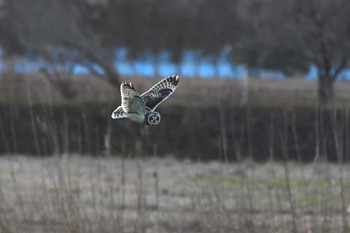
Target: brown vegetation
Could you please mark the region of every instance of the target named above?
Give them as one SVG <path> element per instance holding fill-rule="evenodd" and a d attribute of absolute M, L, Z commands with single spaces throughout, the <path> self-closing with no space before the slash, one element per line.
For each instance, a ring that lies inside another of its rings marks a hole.
<path fill-rule="evenodd" d="M 48 81 L 40 76 L 30 77 L 13 76 L 4 82 L 0 116 L 0 153 L 18 153 L 44 155 L 66 153 L 91 154 L 98 155 L 102 153 L 115 154 L 133 153 L 134 143 L 139 140 L 145 154 L 152 154 L 153 147 L 157 146 L 161 155 L 170 154 L 180 158 L 190 158 L 196 160 L 240 160 L 248 157 L 259 160 L 265 160 L 272 157 L 281 160 L 288 158 L 303 161 L 310 161 L 314 159 L 325 158 L 335 161 L 349 161 L 349 142 L 346 138 L 350 131 L 349 114 L 344 100 L 348 100 L 347 82 L 338 87 L 339 93 L 343 92 L 343 97 L 339 99 L 339 106 L 326 108 L 316 105 L 316 91 L 311 81 L 293 79 L 289 80 L 251 80 L 247 104 L 240 105 L 240 80 L 220 79 L 192 79 L 182 78 L 175 94 L 159 107 L 163 119 L 158 127 L 144 127 L 126 120 L 110 120 L 110 114 L 120 103 L 119 90 L 115 90 L 106 84 L 90 77 L 77 76 L 72 83 L 78 95 L 74 101 L 66 100 L 56 93 Z M 140 92 L 147 90 L 156 80 L 141 78 L 128 78 Z"/>
<path fill-rule="evenodd" d="M 317 81 L 295 78 L 280 80 L 265 80 L 250 78 L 248 82 L 248 95 L 246 104 L 253 106 L 278 106 L 282 107 L 301 106 L 313 106 L 317 105 Z M 200 78 L 190 78 L 182 77 L 180 86 L 175 93 L 167 102 L 193 106 L 214 106 L 222 104 L 229 106 L 233 106 L 241 104 L 243 88 L 242 79 Z M 33 103 L 57 103 L 69 101 L 60 93 L 60 91 L 45 78 L 42 73 L 25 74 L 3 73 L 0 77 L 0 102 L 5 103 L 26 103 L 30 101 Z M 60 78 L 70 79 L 71 88 L 76 92 L 74 102 L 114 102 L 119 105 L 119 88 L 115 88 L 107 83 L 103 82 L 91 75 L 74 75 Z M 350 82 L 346 81 L 338 81 L 335 85 L 335 100 L 333 104 L 338 105 L 347 105 L 350 101 Z M 131 81 L 139 92 L 144 92 L 160 79 L 147 78 L 136 76 L 127 76 L 120 78 L 124 81 Z"/>

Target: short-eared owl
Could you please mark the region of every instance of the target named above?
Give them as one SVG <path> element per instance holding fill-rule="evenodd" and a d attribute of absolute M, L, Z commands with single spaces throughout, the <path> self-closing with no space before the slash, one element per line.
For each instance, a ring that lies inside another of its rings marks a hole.
<path fill-rule="evenodd" d="M 132 83 L 122 83 L 120 87 L 121 95 L 121 106 L 120 106 L 114 110 L 111 116 L 114 119 L 127 118 L 132 121 L 143 124 L 152 125 L 152 126 L 160 124 L 161 117 L 159 113 L 154 111 L 156 107 L 171 95 L 176 89 L 178 85 L 179 81 L 179 76 L 174 75 L 166 77 L 157 83 L 146 92 L 140 95 L 135 89 Z"/>

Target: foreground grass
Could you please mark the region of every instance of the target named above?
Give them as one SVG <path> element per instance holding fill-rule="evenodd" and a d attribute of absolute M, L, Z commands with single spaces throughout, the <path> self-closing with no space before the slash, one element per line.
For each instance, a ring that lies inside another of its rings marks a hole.
<path fill-rule="evenodd" d="M 178 161 L 171 158 L 124 159 L 120 158 L 96 158 L 64 155 L 59 157 L 41 158 L 31 158 L 20 156 L 4 156 L 0 158 L 0 232 L 157 232 L 306 232 L 309 228 L 313 232 L 347 232 L 349 216 L 346 209 L 350 202 L 350 191 L 348 178 L 350 171 L 350 167 L 325 163 L 317 163 L 305 165 L 291 163 L 283 164 L 271 163 L 259 164 L 247 161 L 239 164 L 214 162 L 208 163 L 193 163 L 186 161 Z"/>

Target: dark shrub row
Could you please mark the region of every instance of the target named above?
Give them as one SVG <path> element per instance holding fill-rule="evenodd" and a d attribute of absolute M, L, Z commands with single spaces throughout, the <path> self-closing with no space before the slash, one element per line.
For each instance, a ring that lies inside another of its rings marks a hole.
<path fill-rule="evenodd" d="M 38 155 L 49 155 L 55 153 L 74 153 L 100 155 L 109 151 L 116 155 L 125 154 L 133 156 L 136 152 L 145 155 L 151 155 L 155 153 L 160 156 L 171 155 L 180 158 L 186 158 L 198 160 L 209 160 L 213 159 L 228 160 L 236 160 L 250 158 L 261 161 L 271 158 L 278 160 L 286 158 L 295 160 L 310 161 L 316 157 L 327 158 L 333 161 L 340 159 L 346 162 L 349 155 L 349 132 L 350 119 L 347 110 L 334 110 L 315 108 L 299 108 L 287 109 L 260 107 L 200 107 L 164 106 L 159 109 L 162 115 L 162 123 L 155 127 L 142 126 L 125 120 L 111 120 L 110 115 L 114 105 L 106 103 L 87 103 L 85 104 L 37 105 L 32 106 L 4 104 L 0 106 L 0 153 L 14 153 Z"/>

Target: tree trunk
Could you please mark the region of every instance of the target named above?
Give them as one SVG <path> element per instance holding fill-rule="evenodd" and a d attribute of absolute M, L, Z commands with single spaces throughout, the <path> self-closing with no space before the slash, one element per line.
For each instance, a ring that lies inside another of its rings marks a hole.
<path fill-rule="evenodd" d="M 328 103 L 332 101 L 334 97 L 334 80 L 336 80 L 329 75 L 321 75 L 319 76 L 318 85 L 318 97 L 320 102 L 323 103 Z"/>

